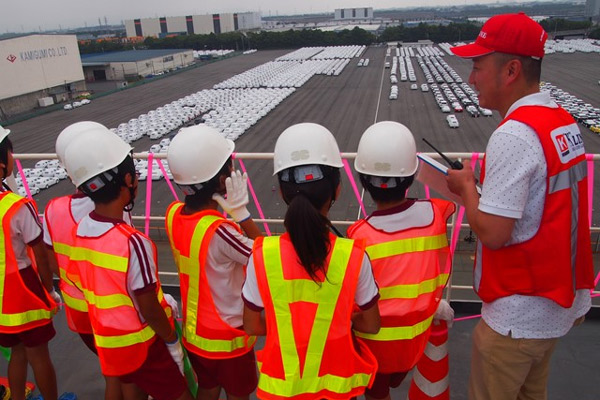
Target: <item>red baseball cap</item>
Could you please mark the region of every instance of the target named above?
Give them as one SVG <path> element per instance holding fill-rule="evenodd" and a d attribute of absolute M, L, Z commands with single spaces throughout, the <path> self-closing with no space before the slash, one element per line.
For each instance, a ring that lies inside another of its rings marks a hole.
<path fill-rule="evenodd" d="M 499 52 L 541 59 L 544 55 L 544 46 L 548 35 L 540 25 L 522 12 L 515 14 L 504 14 L 491 17 L 483 26 L 477 38 L 474 43 L 453 47 L 450 49 L 454 54 L 463 58 L 473 58 L 489 54 L 495 52 Z"/>

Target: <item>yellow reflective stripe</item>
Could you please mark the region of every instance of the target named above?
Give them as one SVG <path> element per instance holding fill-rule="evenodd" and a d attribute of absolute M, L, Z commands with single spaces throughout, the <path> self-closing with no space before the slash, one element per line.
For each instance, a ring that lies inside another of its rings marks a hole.
<path fill-rule="evenodd" d="M 183 275 L 188 275 L 189 279 L 188 295 L 186 301 L 186 319 L 183 334 L 187 342 L 206 352 L 232 352 L 238 349 L 246 347 L 245 339 L 244 335 L 236 337 L 231 340 L 211 339 L 197 335 L 198 317 L 198 303 L 200 287 L 200 265 L 199 256 L 204 237 L 211 225 L 222 218 L 218 216 L 209 215 L 201 218 L 195 228 L 191 240 L 191 245 L 189 257 L 184 257 L 172 246 L 179 273 Z M 176 206 L 174 206 L 167 219 L 169 228 L 170 236 L 172 236 L 172 221 Z M 256 337 L 250 337 L 247 342 L 252 344 L 256 341 Z"/>
<path fill-rule="evenodd" d="M 30 310 L 22 313 L 4 314 L 4 313 L 0 315 L 0 325 L 7 326 L 18 326 L 23 325 L 30 322 L 37 321 L 45 319 L 50 319 L 52 316 L 52 312 L 44 310 Z"/>
<path fill-rule="evenodd" d="M 447 246 L 448 244 L 446 233 L 443 233 L 435 236 L 428 236 L 412 238 L 402 239 L 377 244 L 366 247 L 366 251 L 372 261 L 378 259 L 413 252 L 417 252 L 440 249 Z"/>
<path fill-rule="evenodd" d="M 357 331 L 354 331 L 357 337 L 379 341 L 383 341 L 406 340 L 411 339 L 425 332 L 430 326 L 433 319 L 433 315 L 428 318 L 412 326 L 394 327 L 382 327 L 377 334 L 370 334 Z"/>
<path fill-rule="evenodd" d="M 133 345 L 146 342 L 147 341 L 154 337 L 155 333 L 150 326 L 147 326 L 141 330 L 141 331 L 123 335 L 115 336 L 103 336 L 94 334 L 95 342 L 98 347 L 107 348 L 119 348 Z"/>
<path fill-rule="evenodd" d="M 82 289 L 86 300 L 89 304 L 94 306 L 100 309 L 108 309 L 115 308 L 121 306 L 128 306 L 133 307 L 133 303 L 131 299 L 128 295 L 123 294 L 103 295 L 96 295 L 93 291 L 86 289 Z"/>
<path fill-rule="evenodd" d="M 75 310 L 83 312 L 88 312 L 88 306 L 85 300 L 81 299 L 78 299 L 68 295 L 65 291 L 62 291 L 63 298 L 66 305 L 67 306 L 72 309 Z"/>
<path fill-rule="evenodd" d="M 379 288 L 380 300 L 393 299 L 414 299 L 424 294 L 428 294 L 433 292 L 437 289 L 444 286 L 448 280 L 449 274 L 441 274 L 435 278 L 423 281 L 416 284 L 408 284 Z"/>
<path fill-rule="evenodd" d="M 4 219 L 7 212 L 17 203 L 23 198 L 13 193 L 6 193 L 0 201 L 0 222 L 3 226 L 0 226 L 0 298 L 0 325 L 13 327 L 23 325 L 35 321 L 52 318 L 52 312 L 44 310 L 31 310 L 20 313 L 5 314 L 2 309 L 4 295 L 6 271 L 6 246 L 5 248 L 6 233 L 4 230 Z"/>
<path fill-rule="evenodd" d="M 72 246 L 68 245 L 64 243 L 57 242 L 53 242 L 52 246 L 55 253 L 58 254 L 63 255 L 68 257 Z"/>
<path fill-rule="evenodd" d="M 231 340 L 226 340 L 210 339 L 197 336 L 194 332 L 193 336 L 194 340 L 190 341 L 186 335 L 186 339 L 188 342 L 201 349 L 208 352 L 229 352 L 246 347 L 245 336 L 238 336 Z M 248 340 L 248 346 L 252 346 L 256 341 L 256 336 L 250 336 Z"/>
<path fill-rule="evenodd" d="M 127 272 L 128 264 L 128 258 L 98 251 L 81 247 L 71 247 L 69 256 L 72 261 L 86 261 L 97 267 L 123 273 Z"/>
<path fill-rule="evenodd" d="M 348 377 L 342 377 L 327 374 L 319 377 L 303 377 L 298 380 L 284 380 L 272 377 L 265 374 L 260 374 L 259 377 L 258 387 L 265 392 L 278 396 L 287 397 L 292 397 L 299 394 L 310 393 L 317 393 L 325 389 L 335 393 L 347 393 L 354 388 L 367 386 L 370 380 L 371 374 L 358 373 Z"/>
<path fill-rule="evenodd" d="M 310 280 L 297 279 L 291 280 L 284 279 L 279 237 L 268 237 L 263 240 L 263 254 L 268 285 L 273 306 L 285 376 L 292 379 L 283 380 L 260 374 L 259 387 L 266 392 L 284 396 L 291 396 L 301 393 L 315 393 L 325 388 L 338 393 L 346 393 L 358 386 L 366 386 L 370 378 L 370 374 L 356 374 L 351 377 L 341 377 L 329 375 L 319 376 L 322 356 L 330 327 L 342 287 L 354 241 L 338 238 L 335 242 L 327 272 L 327 279 L 322 282 L 319 288 L 315 291 L 315 283 Z M 298 301 L 317 303 L 317 309 L 307 348 L 304 370 L 298 372 L 299 358 L 292 322 L 292 317 L 289 311 L 289 304 Z"/>

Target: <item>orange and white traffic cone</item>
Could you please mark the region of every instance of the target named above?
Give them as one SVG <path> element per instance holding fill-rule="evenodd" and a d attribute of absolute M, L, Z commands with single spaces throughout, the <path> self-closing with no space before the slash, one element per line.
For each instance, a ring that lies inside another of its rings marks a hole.
<path fill-rule="evenodd" d="M 448 339 L 448 329 L 446 321 L 442 320 L 434 320 L 432 326 L 429 340 L 423 355 L 413 370 L 413 374 L 411 384 L 408 395 L 408 400 L 449 400 L 450 396 L 449 383 L 449 366 L 447 345 Z"/>

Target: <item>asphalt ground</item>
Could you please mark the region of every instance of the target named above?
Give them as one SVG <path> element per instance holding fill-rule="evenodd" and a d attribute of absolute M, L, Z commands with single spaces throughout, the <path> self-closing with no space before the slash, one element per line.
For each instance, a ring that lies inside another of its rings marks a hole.
<path fill-rule="evenodd" d="M 399 100 L 388 100 L 390 88 L 389 69 L 384 69 L 385 48 L 370 46 L 361 57 L 370 59 L 369 67 L 357 67 L 355 58 L 339 76 L 315 76 L 250 129 L 236 141 L 236 153 L 272 152 L 278 135 L 293 123 L 314 122 L 324 125 L 334 133 L 342 152 L 355 152 L 362 132 L 374 122 L 386 120 L 399 121 L 409 127 L 415 136 L 418 151 L 427 152 L 431 151 L 420 138 L 427 138 L 444 152 L 484 152 L 488 138 L 501 119 L 495 111 L 492 117 L 472 118 L 465 112 L 456 114 L 461 126 L 457 129 L 450 129 L 431 92 L 409 89 L 411 82 L 399 82 Z M 54 143 L 59 132 L 73 122 L 91 120 L 113 127 L 179 98 L 214 85 L 232 76 L 274 59 L 289 52 L 281 51 L 261 51 L 220 61 L 96 99 L 89 105 L 70 111 L 58 111 L 9 126 L 16 153 L 54 153 Z M 573 53 L 548 55 L 544 61 L 542 78 L 596 106 L 600 105 L 600 87 L 597 83 L 598 54 Z M 272 162 L 268 160 L 245 160 L 245 165 L 265 217 L 282 219 L 286 208 L 276 189 L 277 181 L 272 176 Z M 329 213 L 332 220 L 355 221 L 359 214 L 359 206 L 348 178 L 342 178 L 342 194 Z M 473 245 L 469 240 L 469 230 L 462 230 L 454 270 L 456 282 L 470 285 Z M 150 235 L 158 243 L 161 271 L 175 271 L 161 221 L 151 221 Z M 165 181 L 161 180 L 152 183 L 151 216 L 163 216 L 173 197 Z M 41 211 L 49 199 L 72 192 L 72 185 L 66 180 L 34 196 Z M 472 62 L 447 55 L 445 59 L 467 82 Z M 600 137 L 581 126 L 587 152 L 600 154 Z M 141 181 L 133 215 L 145 215 L 146 183 Z M 154 141 L 146 137 L 132 144 L 136 152 L 147 151 Z M 595 173 L 594 211 L 600 203 L 600 177 Z M 421 185 L 415 183 L 408 196 L 423 197 L 425 193 Z M 416 60 L 412 59 L 419 86 L 426 80 Z M 269 227 L 272 233 L 282 233 L 283 225 L 271 223 Z M 475 296 L 467 290 L 459 293 L 461 299 L 476 300 Z M 375 207 L 367 195 L 364 200 L 368 213 Z M 600 212 L 594 212 L 593 225 L 600 226 Z M 164 284 L 177 283 L 176 278 L 164 277 Z M 599 234 L 594 234 L 592 238 L 598 253 Z M 259 215 L 251 200 L 250 211 L 254 217 Z M 143 227 L 143 221 L 136 220 L 137 227 Z M 24 161 L 25 167 L 33 161 Z"/>

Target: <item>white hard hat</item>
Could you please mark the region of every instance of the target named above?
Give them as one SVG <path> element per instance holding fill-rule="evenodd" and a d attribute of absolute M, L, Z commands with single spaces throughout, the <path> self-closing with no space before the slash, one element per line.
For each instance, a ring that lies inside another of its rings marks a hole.
<path fill-rule="evenodd" d="M 343 167 L 342 161 L 339 149 L 333 134 L 326 128 L 318 124 L 312 123 L 299 123 L 288 128 L 281 133 L 275 145 L 274 154 L 274 175 L 281 171 L 295 166 L 316 164 L 329 166 L 339 168 Z"/>
<path fill-rule="evenodd" d="M 383 121 L 370 126 L 363 134 L 360 140 L 354 165 L 356 171 L 363 174 L 384 177 L 406 177 L 414 175 L 418 166 L 418 162 L 416 152 L 416 146 L 413 135 L 409 129 L 404 125 L 400 123 L 391 121 Z"/>
<path fill-rule="evenodd" d="M 63 160 L 66 149 L 76 136 L 83 132 L 96 128 L 101 128 L 109 131 L 105 126 L 96 122 L 90 121 L 82 121 L 71 124 L 61 131 L 56 140 L 55 148 L 58 159 L 60 164 L 63 164 Z"/>
<path fill-rule="evenodd" d="M 104 172 L 111 170 L 121 164 L 126 157 L 132 151 L 132 147 L 112 132 L 106 133 L 105 129 L 96 128 L 88 130 L 75 137 L 70 145 L 66 148 L 63 161 L 66 169 L 76 187 L 80 187 L 84 183 L 94 177 Z"/>
<path fill-rule="evenodd" d="M 0 143 L 6 138 L 11 131 L 8 129 L 6 129 L 1 126 L 0 127 Z"/>
<path fill-rule="evenodd" d="M 204 125 L 197 125 L 192 127 L 182 128 L 170 143 L 167 155 L 168 164 L 175 182 L 181 185 L 192 185 L 206 182 L 213 178 L 221 169 L 234 150 L 235 146 L 234 142 L 225 138 L 215 129 Z"/>

